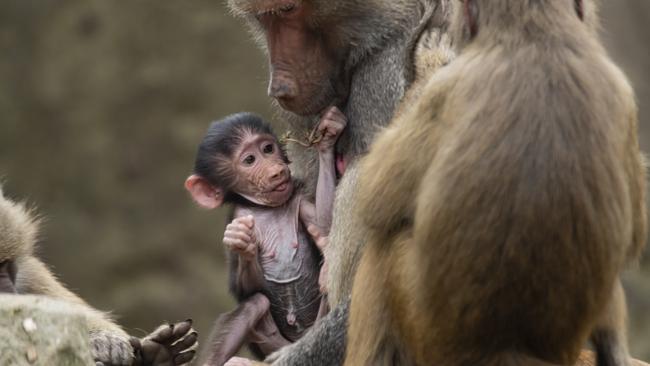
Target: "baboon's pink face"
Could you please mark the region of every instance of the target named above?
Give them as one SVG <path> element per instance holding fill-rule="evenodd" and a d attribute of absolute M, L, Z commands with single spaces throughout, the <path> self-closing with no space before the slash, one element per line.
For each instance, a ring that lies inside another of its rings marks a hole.
<path fill-rule="evenodd" d="M 277 142 L 273 136 L 252 134 L 243 136 L 240 146 L 236 149 L 232 158 L 232 168 L 236 175 L 234 192 L 258 204 L 271 207 L 280 206 L 287 202 L 292 195 L 294 187 L 290 171 L 284 156 Z"/>
<path fill-rule="evenodd" d="M 300 115 L 310 115 L 318 113 L 328 106 L 346 97 L 340 94 L 347 94 L 345 83 L 341 81 L 343 50 L 335 46 L 333 36 L 323 31 L 323 26 L 315 18 L 313 5 L 309 1 L 289 0 L 266 0 L 255 2 L 254 16 L 264 32 L 267 44 L 270 69 L 270 80 L 267 93 L 279 102 L 283 108 Z"/>

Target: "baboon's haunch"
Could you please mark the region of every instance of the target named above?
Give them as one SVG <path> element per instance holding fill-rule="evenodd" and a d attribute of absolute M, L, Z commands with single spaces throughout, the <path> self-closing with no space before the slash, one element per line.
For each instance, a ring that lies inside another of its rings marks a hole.
<path fill-rule="evenodd" d="M 187 179 L 186 187 L 196 202 L 206 208 L 217 208 L 227 201 L 235 206 L 235 219 L 226 227 L 223 242 L 230 251 L 231 290 L 241 303 L 234 311 L 220 316 L 215 327 L 206 364 L 220 366 L 235 354 L 244 343 L 249 343 L 258 355 L 265 356 L 298 339 L 311 327 L 319 313 L 324 314 L 326 303 L 319 290 L 320 253 L 305 230 L 327 234 L 330 227 L 336 177 L 334 162 L 334 144 L 346 124 L 346 119 L 338 109 L 333 107 L 324 114 L 314 136 L 313 142 L 321 157 L 315 203 L 302 190 L 301 183 L 293 181 L 284 150 L 267 124 L 255 115 L 244 113 L 234 115 L 212 124 L 198 150 L 194 174 Z"/>
<path fill-rule="evenodd" d="M 360 216 L 370 228 L 370 241 L 365 250 L 354 282 L 346 365 L 406 364 L 433 365 L 524 365 L 573 364 L 591 335 L 609 334 L 596 343 L 599 364 L 628 364 L 620 323 L 625 310 L 617 276 L 627 262 L 638 255 L 646 240 L 645 177 L 637 139 L 637 112 L 633 92 L 624 75 L 608 58 L 587 18 L 594 5 L 591 1 L 555 0 L 457 0 L 453 27 L 462 51 L 456 59 L 433 75 L 415 101 L 378 137 L 361 169 Z"/>

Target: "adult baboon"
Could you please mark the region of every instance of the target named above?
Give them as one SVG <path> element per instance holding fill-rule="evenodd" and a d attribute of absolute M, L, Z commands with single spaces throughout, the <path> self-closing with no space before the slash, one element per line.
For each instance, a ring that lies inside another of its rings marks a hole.
<path fill-rule="evenodd" d="M 623 324 L 625 305 L 618 277 L 625 264 L 638 256 L 646 240 L 645 171 L 638 146 L 636 108 L 633 91 L 621 71 L 609 60 L 594 31 L 592 0 L 465 0 L 456 2 L 452 27 L 462 51 L 452 63 L 435 73 L 412 103 L 377 139 L 361 168 L 359 214 L 369 229 L 369 240 L 354 281 L 346 365 L 416 364 L 421 365 L 527 365 L 574 364 L 589 336 L 593 337 L 599 365 L 628 365 Z"/>
<path fill-rule="evenodd" d="M 42 295 L 76 304 L 83 307 L 90 332 L 89 336 L 92 355 L 99 365 L 112 366 L 132 365 L 151 366 L 172 366 L 184 364 L 192 360 L 198 335 L 192 329 L 191 320 L 171 325 L 163 325 L 143 339 L 132 338 L 104 313 L 92 308 L 76 295 L 63 286 L 44 264 L 34 256 L 34 247 L 37 241 L 38 221 L 23 205 L 5 198 L 0 187 L 0 292 L 9 293 Z"/>
<path fill-rule="evenodd" d="M 423 31 L 445 27 L 451 0 L 228 0 L 233 13 L 245 18 L 261 47 L 268 52 L 271 75 L 269 93 L 287 112 L 281 118 L 289 120 L 294 137 L 307 136 L 318 120 L 318 114 L 329 105 L 337 105 L 348 118 L 349 123 L 337 145 L 337 169 L 343 176 L 338 185 L 332 225 L 326 257 L 329 264 L 327 287 L 332 312 L 317 324 L 298 342 L 271 358 L 278 364 L 340 364 L 345 348 L 345 331 L 351 286 L 351 281 L 365 236 L 362 226 L 352 209 L 357 191 L 357 161 L 367 150 L 376 132 L 390 121 L 395 109 L 416 74 L 413 55 Z M 315 153 L 296 145 L 289 148 L 294 175 L 305 182 L 312 191 L 316 177 Z"/>

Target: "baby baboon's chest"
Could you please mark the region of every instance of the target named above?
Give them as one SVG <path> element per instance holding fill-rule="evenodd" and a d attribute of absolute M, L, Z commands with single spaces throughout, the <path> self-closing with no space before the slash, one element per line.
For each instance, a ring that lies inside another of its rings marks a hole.
<path fill-rule="evenodd" d="M 294 198 L 284 206 L 271 209 L 252 209 L 251 213 L 255 219 L 255 236 L 258 243 L 258 259 L 264 272 L 265 286 L 264 292 L 271 302 L 271 312 L 280 330 L 287 339 L 295 342 L 313 324 L 317 316 L 321 297 L 318 284 L 321 257 L 315 246 L 309 238 L 299 219 L 300 196 Z"/>

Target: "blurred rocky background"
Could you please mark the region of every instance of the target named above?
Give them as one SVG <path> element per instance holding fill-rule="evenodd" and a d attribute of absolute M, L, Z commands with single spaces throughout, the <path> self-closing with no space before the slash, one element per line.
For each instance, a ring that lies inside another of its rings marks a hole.
<path fill-rule="evenodd" d="M 30 201 L 46 219 L 43 227 L 40 254 L 70 287 L 97 308 L 111 310 L 133 335 L 142 335 L 163 320 L 193 319 L 204 337 L 218 314 L 234 305 L 227 292 L 226 267 L 220 240 L 227 211 L 206 212 L 193 205 L 182 186 L 192 167 L 195 149 L 210 120 L 245 109 L 273 118 L 266 92 L 266 61 L 238 21 L 229 15 L 222 0 L 143 0 L 121 1 L 95 0 L 1 0 L 0 5 L 0 177 L 9 196 Z M 643 150 L 650 151 L 650 0 L 610 0 L 603 3 L 603 36 L 612 55 L 628 74 L 637 91 L 640 107 L 640 130 Z M 647 254 L 640 267 L 625 276 L 629 302 L 632 354 L 650 361 L 650 260 Z"/>

